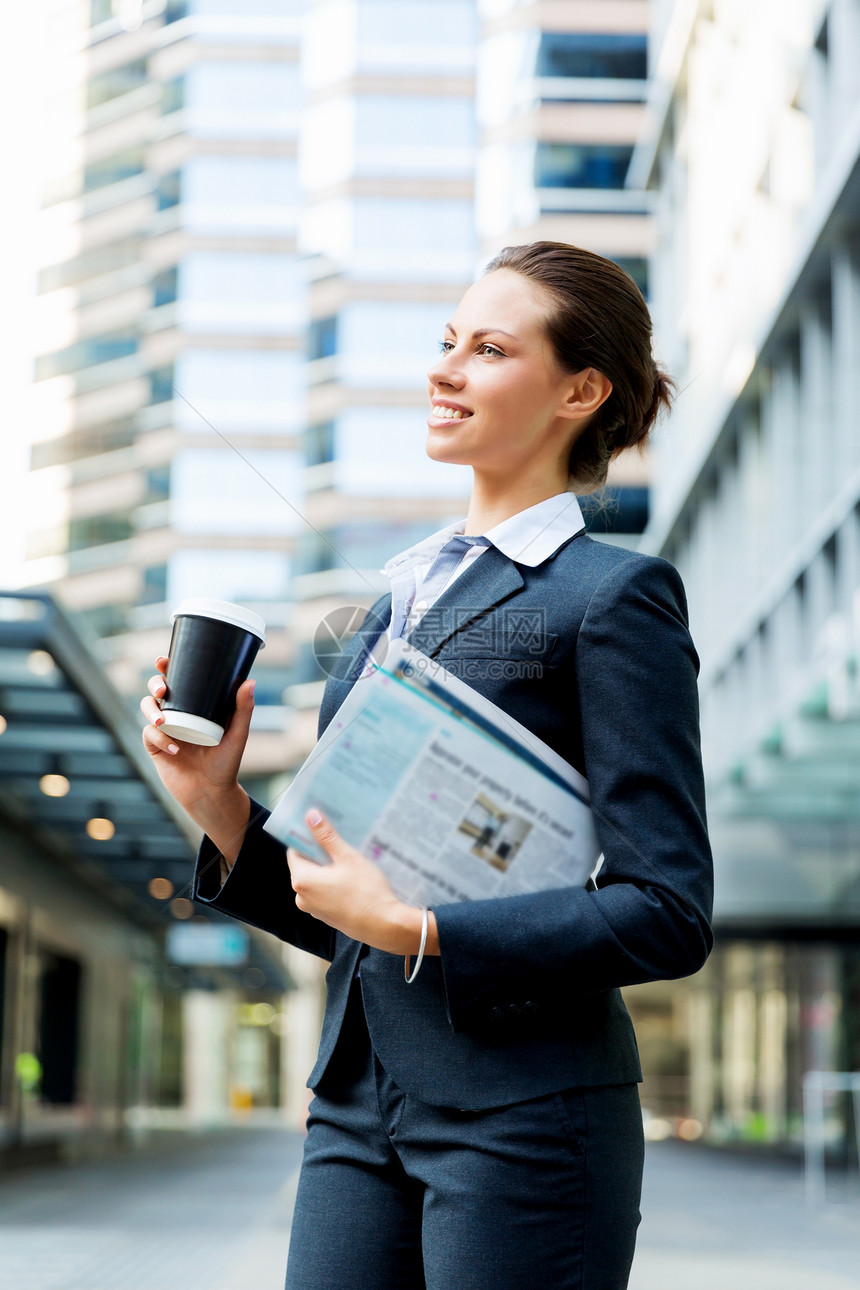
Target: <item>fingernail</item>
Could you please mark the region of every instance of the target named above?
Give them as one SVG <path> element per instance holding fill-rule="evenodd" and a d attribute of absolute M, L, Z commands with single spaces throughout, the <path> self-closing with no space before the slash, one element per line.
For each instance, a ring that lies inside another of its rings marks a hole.
<path fill-rule="evenodd" d="M 256 680 L 251 680 L 249 687 L 249 692 L 252 697 L 254 696 L 256 687 Z"/>
<path fill-rule="evenodd" d="M 160 724 L 164 721 L 164 716 L 152 716 L 151 721 L 154 726 L 158 726 Z"/>
<path fill-rule="evenodd" d="M 306 820 L 311 827 L 318 827 L 323 821 L 323 816 L 317 809 L 310 809 L 306 815 Z"/>
<path fill-rule="evenodd" d="M 166 688 L 165 684 L 162 683 L 156 687 L 156 695 L 160 695 L 164 693 Z"/>
<path fill-rule="evenodd" d="M 179 749 L 178 745 L 172 743 L 168 745 L 168 752 L 172 754 L 178 753 L 180 749 Z"/>

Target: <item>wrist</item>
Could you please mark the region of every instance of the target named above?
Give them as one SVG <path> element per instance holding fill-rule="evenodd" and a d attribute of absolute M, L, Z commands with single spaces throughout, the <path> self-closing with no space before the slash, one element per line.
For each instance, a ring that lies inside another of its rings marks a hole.
<path fill-rule="evenodd" d="M 225 857 L 230 865 L 235 861 L 241 847 L 250 816 L 250 798 L 237 782 L 229 787 L 200 797 L 187 810 L 189 814 Z"/>
<path fill-rule="evenodd" d="M 421 938 L 423 919 L 423 910 L 399 901 L 391 909 L 385 935 L 386 943 L 383 947 L 389 953 L 406 956 L 418 954 Z M 435 916 L 432 910 L 428 910 L 428 928 L 424 956 L 439 954 L 438 934 Z"/>

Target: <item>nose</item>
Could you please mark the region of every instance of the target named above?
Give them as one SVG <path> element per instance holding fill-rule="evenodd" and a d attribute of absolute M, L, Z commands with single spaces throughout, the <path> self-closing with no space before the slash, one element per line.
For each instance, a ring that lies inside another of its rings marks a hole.
<path fill-rule="evenodd" d="M 440 353 L 436 361 L 428 371 L 427 375 L 429 384 L 437 389 L 444 387 L 455 389 L 461 389 L 465 383 L 465 378 L 459 370 L 459 358 L 455 356 L 456 350 Z"/>

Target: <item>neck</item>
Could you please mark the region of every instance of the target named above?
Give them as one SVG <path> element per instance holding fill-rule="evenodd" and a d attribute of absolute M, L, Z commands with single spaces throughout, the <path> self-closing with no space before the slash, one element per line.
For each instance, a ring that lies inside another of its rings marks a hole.
<path fill-rule="evenodd" d="M 566 475 L 530 479 L 527 475 L 519 480 L 504 480 L 479 474 L 476 470 L 464 531 L 467 536 L 481 535 L 514 515 L 551 497 L 569 490 L 569 481 Z"/>

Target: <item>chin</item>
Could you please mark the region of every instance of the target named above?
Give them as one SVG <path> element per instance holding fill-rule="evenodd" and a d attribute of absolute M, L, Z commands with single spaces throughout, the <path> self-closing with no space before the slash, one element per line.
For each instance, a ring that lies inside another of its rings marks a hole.
<path fill-rule="evenodd" d="M 425 449 L 426 455 L 432 460 L 446 464 L 469 464 L 464 458 L 463 454 L 457 452 L 454 444 L 437 438 L 434 432 L 430 431 L 426 440 Z"/>

